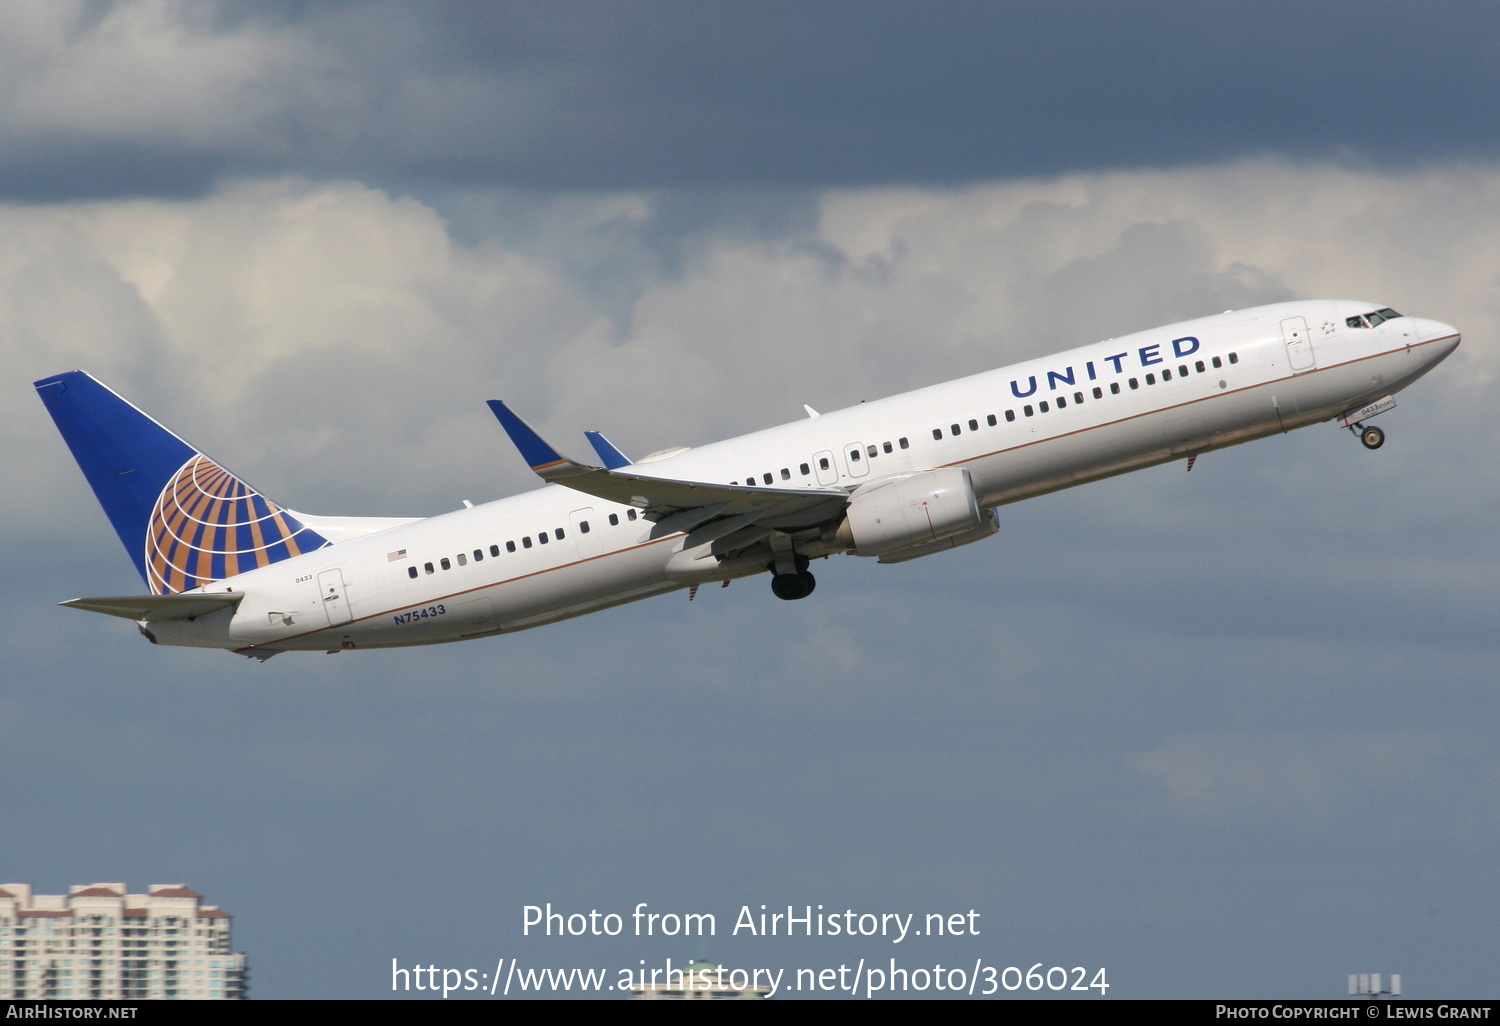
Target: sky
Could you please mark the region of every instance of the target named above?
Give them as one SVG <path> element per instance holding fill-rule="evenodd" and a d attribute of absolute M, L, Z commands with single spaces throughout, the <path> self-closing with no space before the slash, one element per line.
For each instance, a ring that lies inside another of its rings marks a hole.
<path fill-rule="evenodd" d="M 0 349 L 6 490 L 0 532 L 10 554 L 0 712 L 0 876 L 50 894 L 95 881 L 186 884 L 232 914 L 255 998 L 388 998 L 392 961 L 490 973 L 494 966 L 636 968 L 701 957 L 744 968 L 1054 966 L 1106 969 L 1110 997 L 1339 997 L 1350 972 L 1400 973 L 1411 997 L 1496 998 L 1500 792 L 1496 540 L 1500 302 L 1500 12 L 1490 3 L 590 3 L 102 2 L 22 0 L 0 7 Z M 59 600 L 143 589 L 30 385 L 44 375 L 83 366 L 282 504 L 316 514 L 425 516 L 535 486 L 483 404 L 504 397 L 565 450 L 598 428 L 629 453 L 698 444 L 1101 339 L 1216 311 L 1296 298 L 1353 298 L 1454 324 L 1465 334 L 1459 352 L 1401 396 L 1376 453 L 1330 423 L 1146 471 L 1002 508 L 997 538 L 895 567 L 844 556 L 819 564 L 816 595 L 785 604 L 758 577 L 460 646 L 249 659 L 147 645 L 128 622 L 56 608 Z M 761 938 L 730 931 L 742 906 L 865 913 L 976 914 L 977 936 Z M 524 935 L 524 907 L 578 912 L 713 912 L 714 938 Z"/>

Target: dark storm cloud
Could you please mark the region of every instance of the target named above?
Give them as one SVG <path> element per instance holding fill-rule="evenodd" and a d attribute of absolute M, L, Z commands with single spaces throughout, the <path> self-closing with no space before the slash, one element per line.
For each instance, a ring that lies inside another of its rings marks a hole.
<path fill-rule="evenodd" d="M 1037 4 L 949 3 L 547 3 L 405 5 L 325 3 L 192 6 L 132 35 L 118 25 L 147 17 L 126 4 L 87 7 L 64 32 L 52 62 L 34 61 L 54 124 L 8 114 L 0 190 L 15 198 L 195 191 L 226 175 L 274 172 L 354 176 L 389 187 L 523 185 L 578 188 L 946 183 L 1093 168 L 1196 163 L 1262 152 L 1399 165 L 1435 158 L 1490 155 L 1498 145 L 1486 114 L 1496 89 L 1500 12 L 1490 3 Z M 89 85 L 96 60 L 55 68 L 78 48 L 126 49 L 166 36 L 186 51 L 244 41 L 257 60 L 206 62 L 197 83 L 189 79 L 142 89 Z M 116 161 L 102 148 L 92 163 L 115 167 L 113 176 L 79 171 L 89 145 L 148 149 L 157 159 Z M 178 113 L 200 82 L 223 116 L 199 118 Z M 80 117 L 70 97 L 95 112 Z"/>

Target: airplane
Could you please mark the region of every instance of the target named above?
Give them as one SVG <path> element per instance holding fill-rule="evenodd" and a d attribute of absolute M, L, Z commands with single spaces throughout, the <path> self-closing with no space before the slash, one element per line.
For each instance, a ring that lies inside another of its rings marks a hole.
<path fill-rule="evenodd" d="M 431 644 L 510 633 L 672 591 L 767 573 L 775 596 L 794 601 L 813 593 L 810 560 L 844 553 L 898 563 L 978 542 L 998 533 L 998 506 L 1102 478 L 1199 454 L 1332 419 L 1374 450 L 1383 444 L 1385 432 L 1365 421 L 1394 407 L 1396 394 L 1453 353 L 1462 338 L 1456 328 L 1372 303 L 1322 300 L 1281 303 L 1218 314 L 1133 334 L 833 412 L 711 444 L 663 450 L 633 461 L 595 430 L 584 433 L 599 461 L 580 463 L 557 451 L 503 401 L 488 403 L 504 431 L 545 487 L 428 518 L 328 517 L 300 513 L 273 502 L 81 370 L 43 378 L 34 385 L 150 591 L 150 595 L 72 599 L 64 606 L 131 619 L 154 644 L 225 649 L 262 660 L 288 650 L 339 651 Z"/>

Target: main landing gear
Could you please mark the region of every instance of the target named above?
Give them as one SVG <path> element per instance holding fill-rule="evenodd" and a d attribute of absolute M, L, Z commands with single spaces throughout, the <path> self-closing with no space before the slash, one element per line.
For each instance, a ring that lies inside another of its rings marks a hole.
<path fill-rule="evenodd" d="M 771 578 L 771 585 L 774 596 L 784 600 L 795 600 L 804 598 L 812 593 L 816 585 L 815 577 L 805 569 L 794 573 L 776 574 Z"/>
<path fill-rule="evenodd" d="M 1357 434 L 1362 444 L 1368 449 L 1374 450 L 1379 448 L 1384 444 L 1385 434 L 1382 429 L 1376 426 L 1366 426 L 1357 422 L 1349 425 L 1351 432 Z"/>
<path fill-rule="evenodd" d="M 804 598 L 812 593 L 816 585 L 815 577 L 807 570 L 809 563 L 808 558 L 799 554 L 793 556 L 789 552 L 783 554 L 767 568 L 772 572 L 771 586 L 774 595 L 783 600 L 795 600 Z"/>

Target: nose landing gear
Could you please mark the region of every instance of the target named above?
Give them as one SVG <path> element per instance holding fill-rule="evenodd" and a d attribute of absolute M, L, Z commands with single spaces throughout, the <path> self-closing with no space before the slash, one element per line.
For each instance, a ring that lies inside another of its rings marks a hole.
<path fill-rule="evenodd" d="M 1385 442 L 1385 434 L 1380 427 L 1367 426 L 1364 422 L 1374 416 L 1394 408 L 1396 404 L 1395 395 L 1388 395 L 1357 409 L 1348 411 L 1337 418 L 1339 424 L 1346 427 L 1357 436 L 1365 447 L 1372 450 L 1380 448 Z"/>
<path fill-rule="evenodd" d="M 1350 431 L 1356 435 L 1367 449 L 1374 450 L 1379 448 L 1384 444 L 1385 434 L 1381 428 L 1374 426 L 1367 426 L 1358 422 L 1352 422 L 1347 425 Z"/>

